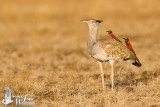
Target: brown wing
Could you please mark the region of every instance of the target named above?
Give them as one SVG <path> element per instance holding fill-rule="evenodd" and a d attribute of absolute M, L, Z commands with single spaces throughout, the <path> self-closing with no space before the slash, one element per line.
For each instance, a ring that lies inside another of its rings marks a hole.
<path fill-rule="evenodd" d="M 136 66 L 139 67 L 143 66 L 142 65 L 139 61 L 135 54 L 133 53 L 135 52 L 130 51 L 126 46 L 119 42 L 111 39 L 104 39 L 102 40 L 98 40 L 98 42 L 101 48 L 105 51 L 106 55 L 104 56 L 108 57 L 108 60 L 115 59 L 121 59 L 127 62 L 131 63 Z"/>
<path fill-rule="evenodd" d="M 101 48 L 105 50 L 105 54 L 106 53 L 108 58 L 119 58 L 124 60 L 125 59 L 129 59 L 127 58 L 131 59 L 135 59 L 136 60 L 137 59 L 133 52 L 131 51 L 125 46 L 121 43 L 117 41 L 109 39 L 102 39 L 104 40 L 99 40 L 99 45 L 100 43 Z"/>

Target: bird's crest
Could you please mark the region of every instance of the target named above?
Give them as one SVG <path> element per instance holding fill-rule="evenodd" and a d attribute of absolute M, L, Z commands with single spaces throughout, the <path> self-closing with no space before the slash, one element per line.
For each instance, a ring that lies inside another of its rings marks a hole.
<path fill-rule="evenodd" d="M 101 20 L 89 19 L 91 20 L 81 20 L 81 22 L 85 22 L 92 23 L 101 23 L 103 21 Z"/>

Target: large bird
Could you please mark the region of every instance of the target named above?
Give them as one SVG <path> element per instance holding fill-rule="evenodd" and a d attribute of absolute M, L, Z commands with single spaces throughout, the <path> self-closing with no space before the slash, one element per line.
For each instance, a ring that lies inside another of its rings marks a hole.
<path fill-rule="evenodd" d="M 113 67 L 116 60 L 122 60 L 137 66 L 140 66 L 134 53 L 135 52 L 130 51 L 128 48 L 118 41 L 110 39 L 97 39 L 97 35 L 99 26 L 99 22 L 100 23 L 102 22 L 99 20 L 91 19 L 89 20 L 82 20 L 82 22 L 84 22 L 88 24 L 89 28 L 89 34 L 87 44 L 88 49 L 88 53 L 95 59 L 96 59 L 100 67 L 101 71 L 101 76 L 102 80 L 103 88 L 105 91 L 104 77 L 104 73 L 102 65 L 102 62 L 107 62 L 109 61 L 111 65 L 112 70 L 111 75 L 112 90 L 113 90 L 114 84 L 114 69 Z"/>

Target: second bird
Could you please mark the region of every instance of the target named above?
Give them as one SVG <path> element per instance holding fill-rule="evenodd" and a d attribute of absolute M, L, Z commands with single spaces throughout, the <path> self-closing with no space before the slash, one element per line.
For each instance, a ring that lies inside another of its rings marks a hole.
<path fill-rule="evenodd" d="M 142 65 L 137 57 L 135 52 L 128 38 L 123 38 L 125 41 L 125 43 L 129 50 L 133 52 L 135 55 L 136 59 L 135 63 L 132 64 L 139 67 L 143 66 Z"/>
<path fill-rule="evenodd" d="M 109 30 L 107 31 L 110 37 L 110 38 L 114 40 L 114 39 L 122 43 L 119 39 L 115 37 L 115 35 L 111 32 L 113 31 Z"/>

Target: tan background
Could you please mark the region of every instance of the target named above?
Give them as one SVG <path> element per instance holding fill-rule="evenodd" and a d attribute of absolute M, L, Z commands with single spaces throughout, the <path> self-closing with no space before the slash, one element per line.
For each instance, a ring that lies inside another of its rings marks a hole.
<path fill-rule="evenodd" d="M 33 0 L 1 0 L 0 3 L 0 98 L 3 99 L 4 95 L 4 87 L 9 86 L 13 95 L 21 95 L 26 94 L 30 97 L 34 98 L 38 106 L 75 106 L 91 106 L 91 107 L 95 106 L 99 107 L 104 106 L 124 106 L 128 107 L 128 105 L 135 106 L 135 105 L 142 106 L 160 106 L 160 66 L 159 58 L 160 60 L 160 39 L 159 41 L 160 33 L 160 10 L 159 1 L 151 0 L 90 0 Z M 116 87 L 114 92 L 111 91 L 110 84 L 110 63 L 104 63 L 105 77 L 105 81 L 107 90 L 105 96 L 102 92 L 102 87 L 99 67 L 97 63 L 88 55 L 87 50 L 86 43 L 88 36 L 88 26 L 85 24 L 79 21 L 83 19 L 94 19 L 104 20 L 100 25 L 98 38 L 106 38 L 107 35 L 106 30 L 112 30 L 115 35 L 122 40 L 123 37 L 128 37 L 130 40 L 136 52 L 138 57 L 143 65 L 141 68 L 137 68 L 127 63 L 121 61 L 115 65 L 115 83 Z"/>

